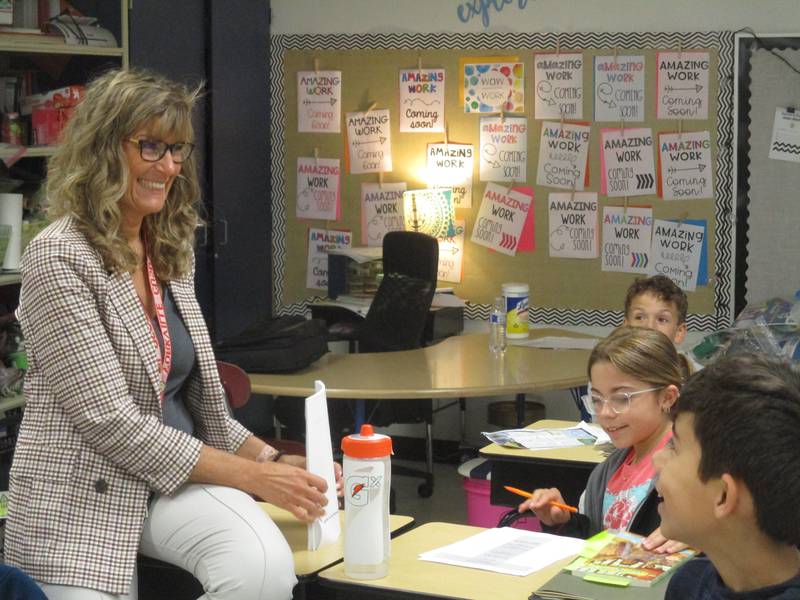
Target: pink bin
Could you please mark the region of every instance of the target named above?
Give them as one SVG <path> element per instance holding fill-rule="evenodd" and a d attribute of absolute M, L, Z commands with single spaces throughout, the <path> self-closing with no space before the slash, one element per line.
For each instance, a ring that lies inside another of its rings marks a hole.
<path fill-rule="evenodd" d="M 496 527 L 500 519 L 511 507 L 492 505 L 490 501 L 490 495 L 491 481 L 469 477 L 463 477 L 463 486 L 466 493 L 467 515 L 467 523 L 470 525 L 490 528 Z M 519 518 L 511 527 L 534 531 L 541 531 L 540 521 L 531 513 L 531 517 Z"/>

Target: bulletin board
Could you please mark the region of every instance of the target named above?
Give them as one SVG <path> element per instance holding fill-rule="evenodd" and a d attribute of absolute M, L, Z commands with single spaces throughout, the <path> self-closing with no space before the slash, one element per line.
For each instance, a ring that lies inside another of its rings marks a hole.
<path fill-rule="evenodd" d="M 771 156 L 776 111 L 788 108 L 800 111 L 800 42 L 800 36 L 764 35 L 757 38 L 742 32 L 736 36 L 737 72 L 735 93 L 737 106 L 736 159 L 738 177 L 736 183 L 736 276 L 735 311 L 737 315 L 747 304 L 753 304 L 775 297 L 791 298 L 800 286 L 800 238 L 797 234 L 797 224 L 800 220 L 800 205 L 797 201 L 797 191 L 800 187 L 800 157 L 797 152 L 797 139 L 789 146 L 781 161 Z"/>
<path fill-rule="evenodd" d="M 655 140 L 661 132 L 709 130 L 712 144 L 714 199 L 665 201 L 657 196 L 629 197 L 628 206 L 652 205 L 654 219 L 706 220 L 708 248 L 708 282 L 689 294 L 689 327 L 700 331 L 729 325 L 733 309 L 732 183 L 733 32 L 704 32 L 700 33 L 609 33 L 292 35 L 273 36 L 270 63 L 272 124 L 272 194 L 274 294 L 276 312 L 300 314 L 307 311 L 307 303 L 325 293 L 305 287 L 309 227 L 352 230 L 354 247 L 360 239 L 360 183 L 378 183 L 377 173 L 350 175 L 344 170 L 346 147 L 343 134 L 314 134 L 297 132 L 297 72 L 318 69 L 342 71 L 342 113 L 367 110 L 371 105 L 390 111 L 393 171 L 382 174 L 384 183 L 407 182 L 409 190 L 426 186 L 415 174 L 424 163 L 426 144 L 446 141 L 441 133 L 400 133 L 398 125 L 398 70 L 444 68 L 447 74 L 445 109 L 449 143 L 472 143 L 476 153 L 472 209 L 457 210 L 455 218 L 466 220 L 462 283 L 442 283 L 468 302 L 466 313 L 469 318 L 484 319 L 503 282 L 529 282 L 532 324 L 614 326 L 621 323 L 625 290 L 638 275 L 601 271 L 600 259 L 566 259 L 549 257 L 548 194 L 565 190 L 535 185 L 542 119 L 534 119 L 534 53 L 582 51 L 584 59 L 583 119 L 592 124 L 589 152 L 589 184 L 585 190 L 598 192 L 599 215 L 604 206 L 623 206 L 623 198 L 609 198 L 600 193 L 600 128 L 620 127 L 620 122 L 593 122 L 592 60 L 594 55 L 637 54 L 646 56 L 646 89 L 645 120 L 624 126 L 651 128 Z M 478 175 L 479 114 L 464 112 L 460 94 L 459 58 L 477 56 L 516 57 L 525 64 L 525 111 L 520 115 L 528 117 L 528 154 L 526 180 L 515 184 L 534 188 L 535 251 L 506 256 L 469 242 L 486 184 Z M 656 120 L 654 97 L 657 50 L 709 50 L 712 64 L 709 86 L 709 111 L 707 120 Z M 341 218 L 334 221 L 297 220 L 295 213 L 297 157 L 312 157 L 316 148 L 320 157 L 341 159 Z"/>

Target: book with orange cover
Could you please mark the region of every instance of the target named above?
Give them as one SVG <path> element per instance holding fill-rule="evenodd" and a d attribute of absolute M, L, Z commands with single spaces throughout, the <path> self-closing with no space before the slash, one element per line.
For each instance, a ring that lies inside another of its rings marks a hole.
<path fill-rule="evenodd" d="M 581 555 L 566 567 L 573 575 L 589 580 L 621 585 L 650 586 L 696 554 L 695 550 L 689 549 L 669 554 L 661 554 L 646 550 L 641 544 L 645 537 L 632 533 L 606 530 L 588 539 Z"/>

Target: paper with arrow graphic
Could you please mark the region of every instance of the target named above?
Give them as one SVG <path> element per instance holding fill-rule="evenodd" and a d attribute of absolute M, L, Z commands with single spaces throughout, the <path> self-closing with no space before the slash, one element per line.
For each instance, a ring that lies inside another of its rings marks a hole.
<path fill-rule="evenodd" d="M 480 62 L 480 63 L 463 63 L 462 97 L 464 101 L 464 113 L 524 112 L 524 62 Z"/>
<path fill-rule="evenodd" d="M 388 109 L 376 109 L 365 112 L 354 112 L 346 114 L 349 167 L 350 174 L 386 172 L 392 171 L 392 164 L 390 130 L 390 115 Z"/>
<path fill-rule="evenodd" d="M 535 73 L 534 87 L 535 93 L 535 119 L 559 119 L 563 117 L 569 119 L 579 119 L 583 117 L 583 53 L 566 53 L 538 53 L 534 57 Z"/>
<path fill-rule="evenodd" d="M 464 242 L 465 220 L 455 220 L 455 234 L 450 237 L 438 239 L 439 247 L 438 271 L 437 280 L 444 281 L 455 283 L 460 283 L 462 278 Z"/>
<path fill-rule="evenodd" d="M 545 186 L 583 191 L 587 172 L 588 150 L 591 127 L 587 125 L 553 122 L 544 122 L 542 126 L 536 184 Z"/>
<path fill-rule="evenodd" d="M 305 157 L 297 157 L 297 181 L 296 214 L 297 218 L 304 219 L 338 220 L 341 214 L 340 185 L 340 160 L 336 159 Z"/>
<path fill-rule="evenodd" d="M 695 291 L 697 284 L 701 255 L 706 234 L 705 227 L 687 223 L 662 220 L 655 220 L 653 227 L 650 267 L 649 271 L 650 275 L 661 274 L 668 276 L 682 289 L 686 291 Z"/>
<path fill-rule="evenodd" d="M 666 200 L 679 200 L 713 198 L 711 142 L 709 131 L 678 133 L 664 133 L 659 135 L 660 181 L 660 195 Z"/>
<path fill-rule="evenodd" d="M 603 231 L 601 261 L 602 271 L 624 272 L 644 274 L 649 272 L 653 216 L 651 207 L 630 207 L 626 210 L 622 207 L 606 206 L 603 210 Z"/>
<path fill-rule="evenodd" d="M 399 70 L 399 101 L 400 111 L 399 128 L 400 132 L 444 132 L 445 69 L 414 69 L 412 70 Z"/>
<path fill-rule="evenodd" d="M 341 71 L 301 71 L 297 73 L 298 91 L 298 132 L 329 133 L 341 133 Z"/>
<path fill-rule="evenodd" d="M 598 218 L 598 207 L 597 194 L 593 192 L 579 192 L 574 194 L 568 193 L 551 193 L 548 198 L 549 220 L 549 256 L 556 258 L 570 258 L 593 259 L 598 257 L 599 253 Z"/>
<path fill-rule="evenodd" d="M 594 56 L 594 121 L 617 121 L 634 122 L 645 121 L 645 56 L 610 56 Z"/>
<path fill-rule="evenodd" d="M 601 192 L 610 197 L 636 196 L 656 194 L 656 182 L 654 166 L 652 129 L 648 128 L 639 128 L 623 129 L 601 129 Z"/>
<path fill-rule="evenodd" d="M 455 209 L 472 208 L 472 192 L 474 161 L 474 149 L 472 144 L 448 143 L 427 144 L 427 176 L 428 186 L 433 188 L 442 187 L 450 187 L 453 191 L 452 201 Z"/>
<path fill-rule="evenodd" d="M 660 52 L 656 53 L 657 69 L 657 87 L 656 110 L 658 119 L 706 120 L 708 116 L 710 59 L 710 52 Z"/>
<path fill-rule="evenodd" d="M 523 227 L 528 213 L 533 207 L 532 197 L 490 182 L 486 187 L 477 218 L 471 234 L 471 241 L 510 256 L 515 256 L 518 247 Z"/>
<path fill-rule="evenodd" d="M 770 159 L 782 160 L 792 162 L 800 162 L 800 111 L 794 108 L 782 108 L 780 107 L 776 109 L 769 155 Z"/>
<path fill-rule="evenodd" d="M 507 117 L 503 120 L 499 117 L 481 117 L 480 122 L 480 181 L 525 181 L 527 169 L 527 142 L 528 122 L 526 117 Z"/>
<path fill-rule="evenodd" d="M 407 190 L 406 182 L 400 183 L 361 183 L 361 244 L 367 246 L 382 246 L 384 236 L 390 231 L 404 231 L 404 216 L 403 193 Z"/>

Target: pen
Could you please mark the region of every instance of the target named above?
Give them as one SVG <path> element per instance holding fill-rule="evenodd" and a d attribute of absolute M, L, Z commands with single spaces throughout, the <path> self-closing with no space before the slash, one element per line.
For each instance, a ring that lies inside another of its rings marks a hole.
<path fill-rule="evenodd" d="M 520 496 L 527 498 L 532 498 L 532 494 L 523 490 L 510 486 L 506 485 L 505 484 L 504 488 L 509 491 Z M 554 507 L 574 513 L 578 512 L 577 508 L 572 506 L 553 501 L 550 501 L 549 504 Z"/>

